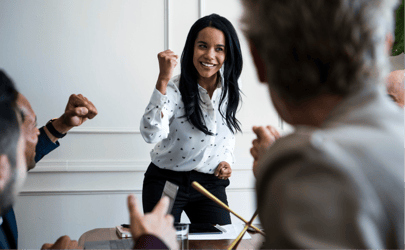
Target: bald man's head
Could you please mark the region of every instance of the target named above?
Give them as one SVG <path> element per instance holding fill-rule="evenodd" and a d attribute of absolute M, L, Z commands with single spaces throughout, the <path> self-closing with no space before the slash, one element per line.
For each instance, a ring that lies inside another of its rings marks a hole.
<path fill-rule="evenodd" d="M 27 168 L 29 170 L 35 167 L 35 162 L 36 146 L 38 141 L 39 131 L 37 127 L 36 120 L 36 115 L 29 102 L 23 95 L 19 93 L 17 99 L 17 104 L 24 116 L 24 120 L 21 126 L 21 131 L 24 137 L 25 141 L 25 152 Z"/>
<path fill-rule="evenodd" d="M 386 86 L 388 95 L 402 108 L 404 108 L 404 84 L 405 76 L 404 78 L 405 70 L 397 70 L 392 72 L 388 75 L 388 76 L 386 80 Z"/>

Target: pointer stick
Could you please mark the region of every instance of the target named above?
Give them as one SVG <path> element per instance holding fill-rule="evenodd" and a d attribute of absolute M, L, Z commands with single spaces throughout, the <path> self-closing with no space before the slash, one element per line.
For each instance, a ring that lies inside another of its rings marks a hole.
<path fill-rule="evenodd" d="M 251 225 L 256 218 L 258 214 L 257 209 L 250 221 L 246 224 L 244 228 L 238 236 L 232 243 L 228 248 L 227 250 L 229 250 L 236 249 L 240 242 L 243 236 L 246 232 L 249 226 L 251 226 Z"/>
<path fill-rule="evenodd" d="M 238 236 L 232 243 L 228 248 L 227 250 L 229 250 L 236 249 L 240 242 L 243 236 L 246 232 L 249 226 L 247 223 L 244 228 Z"/>
<path fill-rule="evenodd" d="M 249 224 L 249 222 L 247 221 L 239 215 L 232 210 L 225 204 L 199 184 L 198 182 L 194 181 L 193 183 L 192 181 L 192 186 L 197 190 L 212 200 L 225 209 L 233 214 L 238 218 L 242 220 L 244 223 Z M 265 233 L 263 232 L 258 228 L 252 225 L 248 225 L 251 227 L 259 233 L 265 236 Z M 257 216 L 257 212 L 256 210 L 254 218 Z"/>

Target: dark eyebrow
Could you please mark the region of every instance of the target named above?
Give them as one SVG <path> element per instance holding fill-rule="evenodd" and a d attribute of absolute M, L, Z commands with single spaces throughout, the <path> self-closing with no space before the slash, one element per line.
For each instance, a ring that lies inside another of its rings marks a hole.
<path fill-rule="evenodd" d="M 197 43 L 205 44 L 206 46 L 207 43 L 203 41 L 198 41 Z M 225 47 L 225 45 L 219 44 L 218 44 L 215 46 L 221 47 Z"/>
<path fill-rule="evenodd" d="M 35 116 L 35 127 L 37 127 L 37 116 Z"/>
<path fill-rule="evenodd" d="M 395 96 L 394 96 L 390 94 L 387 95 L 394 101 L 396 101 L 396 100 Z"/>

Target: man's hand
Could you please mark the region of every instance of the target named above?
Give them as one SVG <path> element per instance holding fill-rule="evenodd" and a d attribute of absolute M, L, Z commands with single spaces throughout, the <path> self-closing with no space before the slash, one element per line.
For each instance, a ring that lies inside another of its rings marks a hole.
<path fill-rule="evenodd" d="M 217 167 L 214 173 L 219 179 L 223 179 L 225 180 L 231 177 L 232 171 L 231 167 L 228 162 L 222 161 Z"/>
<path fill-rule="evenodd" d="M 62 131 L 57 130 L 62 133 L 66 132 L 73 127 L 82 125 L 87 119 L 91 119 L 95 117 L 98 113 L 96 107 L 87 98 L 80 94 L 78 95 L 72 94 L 69 98 L 67 105 L 65 109 L 65 113 L 59 118 L 62 122 Z"/>
<path fill-rule="evenodd" d="M 87 98 L 80 94 L 78 95 L 72 94 L 69 98 L 64 114 L 56 120 L 51 123 L 57 131 L 63 134 L 67 133 L 70 129 L 76 126 L 79 126 L 84 123 L 87 119 L 91 119 L 95 117 L 98 113 L 96 107 Z M 49 138 L 54 142 L 59 139 L 51 135 L 45 126 L 45 130 Z"/>
<path fill-rule="evenodd" d="M 153 235 L 157 237 L 164 242 L 169 249 L 178 249 L 178 245 L 176 237 L 176 231 L 173 225 L 174 219 L 172 215 L 166 213 L 168 209 L 169 205 L 169 197 L 163 197 L 157 204 L 151 213 L 143 215 L 139 208 L 140 207 L 138 202 L 134 195 L 128 195 L 128 208 L 130 216 L 130 224 L 131 233 L 135 241 L 141 236 L 145 234 Z"/>
<path fill-rule="evenodd" d="M 251 154 L 254 158 L 253 169 L 254 174 L 257 178 L 258 169 L 257 168 L 259 161 L 260 161 L 267 150 L 276 140 L 280 138 L 280 134 L 278 132 L 274 127 L 270 126 L 265 127 L 261 126 L 258 127 L 256 126 L 253 127 L 253 132 L 257 135 L 257 139 L 253 140 L 252 145 L 253 143 L 253 146 L 250 150 Z"/>
<path fill-rule="evenodd" d="M 47 243 L 42 246 L 41 249 L 83 249 L 78 246 L 78 242 L 75 240 L 72 241 L 69 237 L 70 236 L 62 236 L 53 244 Z"/>

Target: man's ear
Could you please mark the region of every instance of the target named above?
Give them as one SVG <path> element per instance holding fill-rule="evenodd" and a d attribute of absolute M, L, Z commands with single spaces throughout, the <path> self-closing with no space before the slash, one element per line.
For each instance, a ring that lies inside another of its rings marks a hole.
<path fill-rule="evenodd" d="M 394 38 L 392 34 L 393 33 L 388 33 L 385 38 L 385 50 L 388 56 L 391 56 L 392 52 L 392 50 L 394 42 Z"/>
<path fill-rule="evenodd" d="M 256 47 L 252 41 L 250 39 L 249 41 L 249 45 L 251 54 L 253 58 L 254 63 L 257 71 L 260 82 L 265 83 L 267 83 L 267 74 L 266 65 L 264 61 L 260 55 Z"/>
<path fill-rule="evenodd" d="M 10 178 L 11 174 L 10 163 L 7 156 L 3 154 L 4 155 L 0 155 L 0 191 L 1 193 L 4 189 Z"/>

